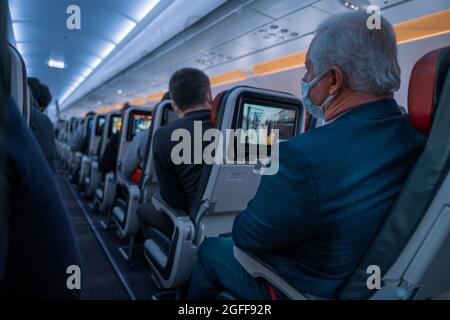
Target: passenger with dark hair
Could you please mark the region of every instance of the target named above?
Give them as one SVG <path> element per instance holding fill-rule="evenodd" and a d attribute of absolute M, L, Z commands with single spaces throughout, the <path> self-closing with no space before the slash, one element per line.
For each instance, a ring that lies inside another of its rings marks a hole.
<path fill-rule="evenodd" d="M 52 96 L 48 87 L 40 82 L 38 78 L 28 78 L 28 84 L 31 90 L 33 98 L 31 112 L 30 125 L 35 137 L 39 144 L 52 170 L 55 171 L 56 165 L 56 147 L 54 127 L 48 116 L 43 113 L 50 103 L 52 99 Z"/>
<path fill-rule="evenodd" d="M 149 130 L 143 130 L 138 133 L 134 136 L 129 148 L 129 150 L 126 158 L 121 169 L 122 173 L 126 179 L 130 180 L 136 183 L 138 183 L 140 178 L 141 174 L 136 174 L 141 171 L 144 164 L 145 158 L 145 153 L 149 134 Z M 166 92 L 161 100 L 161 102 L 165 100 L 170 100 L 170 93 Z M 133 178 L 138 176 L 139 178 Z"/>
<path fill-rule="evenodd" d="M 40 82 L 40 80 L 34 77 L 30 77 L 29 79 L 28 77 L 28 85 L 30 86 L 32 93 L 33 97 L 37 103 L 37 107 L 38 105 L 40 112 L 44 112 L 49 105 L 52 99 L 52 96 L 48 86 Z"/>
<path fill-rule="evenodd" d="M 153 138 L 153 157 L 155 172 L 158 179 L 161 196 L 172 208 L 182 210 L 188 213 L 194 201 L 203 166 L 203 164 L 194 164 L 192 155 L 190 163 L 175 164 L 171 156 L 172 150 L 179 142 L 171 140 L 172 134 L 176 129 L 184 129 L 190 132 L 191 136 L 194 137 L 194 122 L 200 123 L 203 132 L 211 128 L 210 117 L 212 97 L 210 80 L 204 72 L 191 68 L 186 68 L 178 71 L 172 75 L 169 85 L 169 90 L 172 101 L 172 107 L 180 119 L 166 125 L 157 130 Z M 150 202 L 138 208 L 137 213 L 144 233 L 151 227 L 157 228 L 170 237 L 172 232 L 172 225 L 167 217 L 155 209 Z M 193 151 L 194 141 L 191 141 Z M 203 143 L 203 149 L 207 146 Z"/>
<path fill-rule="evenodd" d="M 111 171 L 115 170 L 116 165 L 120 140 L 120 131 L 112 135 L 107 144 L 104 152 L 99 161 L 99 171 L 104 175 Z M 131 106 L 129 102 L 125 102 L 123 106 L 121 111 L 123 116 L 126 110 L 130 108 Z"/>

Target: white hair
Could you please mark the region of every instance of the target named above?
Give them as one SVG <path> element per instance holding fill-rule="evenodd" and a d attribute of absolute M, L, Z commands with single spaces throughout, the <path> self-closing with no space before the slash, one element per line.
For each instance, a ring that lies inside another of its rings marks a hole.
<path fill-rule="evenodd" d="M 314 74 L 318 75 L 333 66 L 337 66 L 344 72 L 348 79 L 349 86 L 354 90 L 377 95 L 381 95 L 397 91 L 400 87 L 400 69 L 397 54 L 396 36 L 392 26 L 385 18 L 381 17 L 381 29 L 368 29 L 367 24 L 370 15 L 361 11 L 336 15 L 329 18 L 319 26 L 309 50 L 309 58 L 311 62 Z"/>

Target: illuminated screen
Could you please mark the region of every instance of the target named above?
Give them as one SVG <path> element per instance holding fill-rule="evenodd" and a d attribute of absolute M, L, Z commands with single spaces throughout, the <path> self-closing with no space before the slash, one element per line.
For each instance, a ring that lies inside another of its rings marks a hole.
<path fill-rule="evenodd" d="M 132 136 L 133 136 L 142 131 L 147 130 L 150 128 L 152 117 L 151 115 L 143 115 L 135 114 L 134 116 L 133 114 L 133 119 Z"/>
<path fill-rule="evenodd" d="M 122 124 L 122 118 L 119 116 L 115 116 L 113 117 L 112 117 L 111 134 L 115 134 L 119 132 L 121 130 Z"/>
<path fill-rule="evenodd" d="M 279 142 L 284 141 L 294 136 L 295 132 L 296 110 L 286 108 L 255 104 L 244 103 L 241 126 L 243 130 L 255 129 L 257 132 L 247 132 L 247 134 L 242 134 L 240 138 L 240 144 L 247 144 L 272 145 L 274 137 L 274 129 L 279 129 Z"/>

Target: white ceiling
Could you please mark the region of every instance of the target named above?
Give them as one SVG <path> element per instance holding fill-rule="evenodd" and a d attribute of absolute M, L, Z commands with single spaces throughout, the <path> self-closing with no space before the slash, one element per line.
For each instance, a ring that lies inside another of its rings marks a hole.
<path fill-rule="evenodd" d="M 149 4 L 158 0 L 135 0 L 131 1 L 113 0 L 79 0 L 75 1 L 65 0 L 41 0 L 37 1 L 23 0 L 8 0 L 16 45 L 24 58 L 29 76 L 36 76 L 49 85 L 55 98 L 59 99 L 71 87 L 78 83 L 96 67 L 106 57 L 108 52 L 118 45 L 129 31 L 142 20 L 143 15 Z M 78 5 L 81 10 L 81 30 L 69 30 L 66 25 L 66 19 L 70 16 L 65 12 L 72 3 Z M 46 63 L 50 59 L 65 61 L 67 68 L 63 69 L 50 68 Z M 167 5 L 168 0 L 162 0 L 154 10 L 162 8 Z"/>
<path fill-rule="evenodd" d="M 105 105 L 128 100 L 155 92 L 166 90 L 170 75 L 177 69 L 188 66 L 203 69 L 211 76 L 238 69 L 251 73 L 250 66 L 273 58 L 307 49 L 317 25 L 328 16 L 347 10 L 338 0 L 174 0 L 152 19 L 143 21 L 139 24 L 135 33 L 127 43 L 119 45 L 115 52 L 92 73 L 89 77 L 67 100 L 64 105 L 66 115 L 79 114 Z M 23 2 L 31 3 L 27 0 L 9 0 L 19 8 L 12 11 L 13 20 L 17 11 L 21 20 L 25 20 L 24 27 L 35 28 L 40 32 L 23 32 L 31 43 L 25 42 L 18 47 L 24 51 L 26 63 L 32 74 L 36 74 L 49 83 L 57 97 L 83 69 L 107 41 L 112 41 L 120 25 L 132 20 L 141 0 L 112 0 L 96 1 L 96 15 L 103 17 L 98 20 L 96 28 L 81 30 L 82 34 L 64 39 L 60 38 L 67 34 L 67 30 L 51 31 L 52 26 L 56 26 L 60 17 L 52 19 L 40 29 L 38 21 L 45 16 L 37 7 L 59 11 L 70 2 L 62 0 L 45 0 L 33 1 L 34 6 L 23 8 Z M 384 8 L 382 14 L 393 24 L 449 8 L 450 0 L 370 0 Z M 42 61 L 48 54 L 62 50 L 70 68 L 62 70 L 49 70 Z M 77 1 L 88 8 L 94 4 L 92 0 Z M 70 44 L 69 49 L 64 45 L 68 40 Z M 50 37 L 41 34 L 52 32 Z M 267 34 L 274 34 L 267 39 Z"/>

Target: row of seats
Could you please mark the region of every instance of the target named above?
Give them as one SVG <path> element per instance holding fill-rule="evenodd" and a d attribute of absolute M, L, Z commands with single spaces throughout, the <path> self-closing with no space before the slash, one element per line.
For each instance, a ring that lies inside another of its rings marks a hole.
<path fill-rule="evenodd" d="M 261 177 L 253 164 L 230 164 L 225 161 L 204 167 L 197 194 L 197 198 L 190 213 L 176 210 L 167 205 L 158 192 L 158 184 L 153 165 L 152 138 L 157 129 L 176 119 L 169 101 L 162 101 L 153 108 L 131 107 L 122 115 L 117 112 L 69 122 L 65 125 L 63 138 L 59 142 L 58 152 L 61 160 L 71 176 L 78 176 L 76 182 L 87 197 L 92 197 L 92 207 L 105 214 L 105 228 L 112 223 L 117 227 L 119 236 L 130 241 L 129 246 L 120 249 L 125 259 L 131 263 L 136 238 L 139 233 L 139 225 L 136 212 L 139 205 L 150 202 L 173 222 L 173 233 L 171 238 L 156 229 L 152 229 L 144 243 L 144 254 L 151 268 L 154 280 L 163 289 L 179 288 L 185 286 L 192 272 L 195 255 L 199 246 L 206 237 L 218 236 L 231 232 L 235 216 L 245 208 L 256 192 Z M 411 77 L 408 108 L 411 120 L 418 130 L 429 136 L 427 147 L 417 164 L 408 181 L 359 267 L 341 290 L 338 298 L 347 299 L 379 298 L 386 299 L 429 298 L 440 292 L 449 290 L 450 273 L 443 271 L 450 261 L 450 257 L 445 249 L 450 240 L 450 227 L 448 194 L 450 190 L 450 136 L 447 129 L 450 118 L 450 76 L 449 72 L 450 48 L 445 48 L 430 53 L 417 62 Z M 251 87 L 240 86 L 216 95 L 212 106 L 211 124 L 225 134 L 226 130 L 242 128 L 242 107 L 246 102 L 266 106 L 273 105 L 295 111 L 294 135 L 311 128 L 300 101 L 290 94 Z M 136 116 L 152 116 L 152 123 L 149 131 L 145 163 L 140 183 L 136 184 L 123 177 L 120 172 L 133 136 L 134 120 Z M 288 297 L 294 299 L 304 299 L 317 298 L 297 292 L 272 269 L 256 257 L 235 248 L 235 256 L 248 272 L 256 277 L 264 277 Z M 111 136 L 114 119 L 121 117 L 122 123 L 120 143 L 116 169 L 102 177 L 98 170 L 98 160 Z M 67 142 L 77 126 L 84 125 L 86 135 L 91 119 L 93 123 L 88 152 L 84 155 L 71 152 Z M 374 264 L 384 269 L 383 288 L 375 294 L 366 285 L 368 267 Z"/>
<path fill-rule="evenodd" d="M 130 107 L 122 116 L 122 125 L 116 170 L 108 173 L 103 177 L 99 174 L 96 162 L 98 158 L 94 151 L 98 142 L 99 128 L 99 115 L 94 118 L 94 127 L 91 134 L 88 153 L 83 156 L 74 154 L 65 155 L 64 150 L 70 150 L 67 141 L 60 141 L 61 159 L 69 168 L 69 174 L 76 174 L 77 165 L 71 159 L 83 159 L 79 170 L 77 183 L 80 190 L 88 190 L 83 194 L 92 200 L 91 207 L 106 215 L 103 224 L 106 229 L 113 223 L 117 228 L 118 234 L 121 238 L 130 240 L 128 246 L 119 248 L 123 257 L 131 263 L 136 237 L 139 233 L 139 224 L 136 211 L 138 206 L 151 201 L 156 208 L 164 212 L 173 223 L 173 238 L 169 238 L 158 230 L 151 230 L 150 235 L 144 242 L 144 254 L 151 267 L 157 283 L 164 289 L 178 288 L 186 285 L 192 271 L 195 254 L 202 241 L 207 237 L 230 233 L 235 216 L 245 208 L 256 192 L 261 177 L 252 164 L 227 164 L 225 151 L 222 163 L 205 166 L 198 189 L 197 199 L 190 213 L 170 208 L 158 193 L 158 184 L 153 165 L 153 150 L 152 137 L 159 128 L 178 118 L 171 108 L 172 102 L 167 100 L 159 103 L 152 110 L 140 107 Z M 297 97 L 286 93 L 241 86 L 217 95 L 212 107 L 211 118 L 212 125 L 226 135 L 226 130 L 242 128 L 242 107 L 245 102 L 265 106 L 273 106 L 295 112 L 292 135 L 300 134 L 304 129 L 304 112 L 301 103 Z M 131 133 L 135 117 L 152 116 L 152 121 L 147 141 L 146 153 L 141 182 L 137 184 L 130 181 L 120 173 L 133 137 Z M 111 118 L 120 116 L 116 111 L 106 115 L 106 121 L 103 129 L 102 152 L 111 134 Z M 73 126 L 67 125 L 69 137 Z M 89 122 L 89 116 L 83 123 Z"/>

